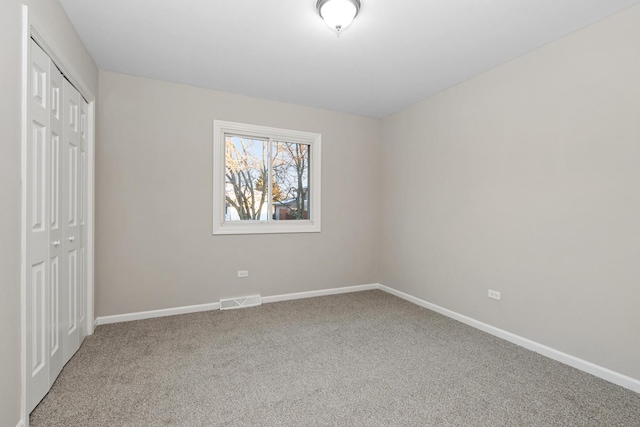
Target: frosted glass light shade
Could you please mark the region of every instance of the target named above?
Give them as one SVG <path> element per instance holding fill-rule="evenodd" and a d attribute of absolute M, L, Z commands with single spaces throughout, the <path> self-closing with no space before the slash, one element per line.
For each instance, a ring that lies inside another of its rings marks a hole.
<path fill-rule="evenodd" d="M 360 8 L 360 0 L 318 0 L 317 7 L 320 15 L 328 26 L 339 35 L 343 31 L 352 23 Z"/>

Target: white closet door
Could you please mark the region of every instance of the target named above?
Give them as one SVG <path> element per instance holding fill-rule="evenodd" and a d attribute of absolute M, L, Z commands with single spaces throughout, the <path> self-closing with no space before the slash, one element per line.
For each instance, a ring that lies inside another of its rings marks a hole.
<path fill-rule="evenodd" d="M 29 87 L 29 129 L 26 154 L 26 270 L 27 326 L 28 406 L 30 412 L 46 394 L 63 367 L 76 352 L 87 333 L 86 299 L 87 269 L 87 161 L 87 121 L 88 106 L 77 90 L 69 83 L 48 56 L 35 42 L 31 41 L 30 50 Z"/>
<path fill-rule="evenodd" d="M 80 343 L 79 334 L 79 315 L 78 311 L 79 301 L 78 295 L 80 282 L 79 267 L 80 260 L 79 247 L 80 234 L 79 219 L 79 176 L 80 146 L 80 96 L 77 90 L 65 79 L 63 83 L 63 141 L 61 153 L 62 157 L 62 181 L 64 209 L 62 210 L 66 233 L 62 243 L 66 256 L 67 267 L 66 271 L 67 275 L 64 288 L 63 309 L 63 322 L 64 326 L 63 341 L 64 361 L 68 361 L 79 348 Z"/>
<path fill-rule="evenodd" d="M 30 118 L 27 148 L 27 168 L 26 183 L 28 196 L 26 203 L 26 254 L 27 342 L 27 370 L 29 378 L 29 392 L 28 401 L 30 409 L 35 407 L 48 391 L 50 383 L 49 371 L 50 329 L 49 319 L 50 311 L 48 301 L 50 301 L 50 247 L 54 248 L 59 247 L 59 243 L 50 239 L 50 197 L 48 188 L 50 168 L 49 148 L 50 144 L 50 58 L 32 41 L 29 69 L 29 100 Z"/>

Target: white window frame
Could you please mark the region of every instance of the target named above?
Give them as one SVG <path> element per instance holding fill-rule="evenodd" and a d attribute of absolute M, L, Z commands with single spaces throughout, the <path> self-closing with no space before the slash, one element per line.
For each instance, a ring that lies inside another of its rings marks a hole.
<path fill-rule="evenodd" d="M 321 231 L 321 134 L 218 120 L 214 120 L 213 151 L 213 235 L 248 234 L 308 233 Z M 226 204 L 225 193 L 225 173 L 226 169 L 225 146 L 225 134 L 242 135 L 259 139 L 268 138 L 285 142 L 305 144 L 310 145 L 310 163 L 309 167 L 310 191 L 310 218 L 306 220 L 284 220 L 226 221 L 224 213 Z"/>

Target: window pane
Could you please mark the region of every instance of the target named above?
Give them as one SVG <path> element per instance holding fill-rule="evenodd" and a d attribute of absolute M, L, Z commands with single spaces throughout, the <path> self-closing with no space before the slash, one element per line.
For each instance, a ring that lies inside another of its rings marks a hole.
<path fill-rule="evenodd" d="M 275 141 L 272 148 L 273 156 L 272 187 L 273 201 L 273 220 L 308 220 L 310 209 L 309 202 L 309 172 L 310 146 L 306 144 L 292 143 Z"/>
<path fill-rule="evenodd" d="M 228 134 L 225 134 L 225 196 L 226 201 L 225 212 L 225 221 L 267 220 L 269 215 L 268 200 L 268 187 L 264 184 L 268 182 L 269 141 Z"/>

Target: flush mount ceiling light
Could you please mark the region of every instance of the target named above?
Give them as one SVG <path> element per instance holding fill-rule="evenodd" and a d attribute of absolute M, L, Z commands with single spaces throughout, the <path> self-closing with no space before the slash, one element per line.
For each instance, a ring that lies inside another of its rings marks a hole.
<path fill-rule="evenodd" d="M 318 0 L 316 7 L 320 15 L 330 29 L 331 29 L 339 36 L 352 22 L 358 13 L 361 5 L 359 0 Z"/>

